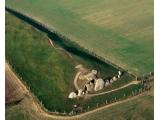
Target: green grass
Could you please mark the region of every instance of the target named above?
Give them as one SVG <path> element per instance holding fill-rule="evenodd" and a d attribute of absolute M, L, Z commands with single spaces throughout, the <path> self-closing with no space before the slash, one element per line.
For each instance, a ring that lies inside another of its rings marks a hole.
<path fill-rule="evenodd" d="M 83 52 L 79 51 L 79 50 L 73 53 L 74 49 L 70 45 L 70 52 L 73 56 L 73 59 L 70 58 L 66 55 L 58 50 L 55 49 L 49 45 L 48 40 L 49 38 L 43 33 L 35 29 L 31 26 L 8 13 L 6 13 L 6 60 L 11 64 L 15 71 L 22 79 L 27 85 L 35 95 L 38 99 L 48 110 L 53 111 L 57 110 L 57 111 L 61 112 L 65 111 L 69 112 L 71 109 L 73 104 L 77 103 L 79 101 L 66 99 L 70 92 L 75 90 L 73 83 L 74 76 L 76 72 L 74 68 L 75 64 L 73 61 L 78 62 L 82 64 L 86 67 L 92 69 L 97 69 L 100 73 L 103 78 L 110 75 L 116 75 L 118 70 L 112 66 L 101 61 Z M 133 80 L 133 76 L 132 76 L 125 72 L 121 79 L 110 86 L 107 90 L 113 89 L 128 83 Z M 57 44 L 58 48 L 60 44 Z M 65 47 L 62 44 L 61 47 Z M 87 101 L 82 101 L 85 102 Z"/>
<path fill-rule="evenodd" d="M 7 13 L 6 16 L 6 58 L 18 74 L 25 82 L 33 92 L 47 109 L 54 111 L 54 109 L 61 110 L 65 109 L 64 108 L 68 110 L 73 103 L 73 101 L 66 99 L 69 93 L 70 92 L 74 90 L 73 81 L 75 73 L 74 65 L 72 63 L 69 59 L 62 55 L 54 49 L 49 45 L 47 40 L 47 36 L 46 36 L 29 25 L 19 20 L 11 15 Z"/>
<path fill-rule="evenodd" d="M 153 71 L 153 0 L 129 0 L 111 0 L 113 1 L 105 0 L 77 0 L 79 1 L 72 0 L 68 1 L 64 0 L 45 0 L 45 2 L 42 0 L 35 0 L 37 1 L 29 0 L 6 0 L 6 5 L 21 12 L 26 14 L 56 30 L 60 33 L 64 35 L 85 48 L 110 61 L 113 63 L 118 65 L 125 69 L 127 69 L 131 72 L 135 74 L 141 74 Z"/>
<path fill-rule="evenodd" d="M 132 85 L 128 87 L 124 88 L 114 92 L 108 93 L 103 95 L 97 96 L 91 98 L 85 99 L 85 102 L 83 102 L 83 99 L 79 101 L 80 103 L 83 107 L 83 109 L 87 109 L 89 105 L 90 107 L 90 109 L 95 109 L 97 107 L 97 103 L 99 106 L 103 106 L 106 105 L 106 99 L 108 103 L 109 104 L 115 101 L 115 97 L 118 101 L 128 98 L 130 96 L 132 96 L 132 91 L 135 92 L 135 91 L 138 92 L 141 87 L 142 89 L 142 85 L 138 84 L 140 85 Z M 125 93 L 125 97 L 124 95 Z"/>

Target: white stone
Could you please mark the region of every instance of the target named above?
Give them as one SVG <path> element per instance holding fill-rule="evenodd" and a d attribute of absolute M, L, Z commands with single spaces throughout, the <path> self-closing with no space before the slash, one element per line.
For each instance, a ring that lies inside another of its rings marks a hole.
<path fill-rule="evenodd" d="M 112 79 L 114 80 L 112 81 L 116 81 L 117 79 L 117 77 L 115 75 Z"/>
<path fill-rule="evenodd" d="M 122 75 L 118 75 L 118 78 L 122 77 L 120 76 Z"/>
<path fill-rule="evenodd" d="M 120 75 L 121 77 L 122 73 L 121 71 L 120 71 L 118 71 L 118 75 Z"/>
<path fill-rule="evenodd" d="M 78 69 L 83 67 L 84 66 L 80 64 L 74 67 Z"/>
<path fill-rule="evenodd" d="M 95 76 L 97 74 L 97 70 L 93 70 L 91 71 Z"/>
<path fill-rule="evenodd" d="M 113 79 L 112 80 L 111 78 L 110 83 L 113 83 Z"/>
<path fill-rule="evenodd" d="M 72 99 L 77 97 L 77 96 L 75 92 L 71 92 L 68 97 L 68 98 Z"/>
<path fill-rule="evenodd" d="M 106 87 L 110 84 L 108 80 L 105 82 L 105 87 Z"/>
<path fill-rule="evenodd" d="M 95 87 L 94 90 L 97 91 L 103 89 L 104 85 L 104 80 L 100 78 L 98 79 L 97 79 L 95 83 Z"/>
<path fill-rule="evenodd" d="M 87 82 L 86 87 L 87 87 L 87 91 L 93 92 L 91 91 L 93 91 L 93 87 L 94 87 L 93 83 L 88 84 Z"/>
<path fill-rule="evenodd" d="M 82 94 L 83 90 L 81 89 L 79 89 L 78 92 L 78 96 L 82 96 L 83 92 Z"/>

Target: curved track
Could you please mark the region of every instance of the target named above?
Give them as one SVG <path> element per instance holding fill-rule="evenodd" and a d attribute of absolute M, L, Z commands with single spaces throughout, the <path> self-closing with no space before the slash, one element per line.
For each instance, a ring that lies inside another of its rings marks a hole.
<path fill-rule="evenodd" d="M 131 85 L 137 84 L 141 82 L 138 81 L 131 81 L 131 82 L 125 85 L 115 89 L 108 91 L 100 93 L 94 94 L 87 94 L 86 97 L 92 97 L 102 95 L 116 91 L 122 89 Z"/>

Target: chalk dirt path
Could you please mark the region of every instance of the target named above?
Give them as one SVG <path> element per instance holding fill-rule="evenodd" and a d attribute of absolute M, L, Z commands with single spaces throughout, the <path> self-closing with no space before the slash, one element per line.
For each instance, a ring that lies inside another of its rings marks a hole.
<path fill-rule="evenodd" d="M 136 81 L 131 81 L 131 82 L 125 85 L 115 89 L 108 91 L 100 93 L 94 94 L 87 94 L 86 97 L 92 97 L 102 95 L 116 91 L 127 87 L 131 85 L 134 85 L 135 83 L 135 85 L 140 83 L 140 81 L 138 81 L 134 80 Z"/>
<path fill-rule="evenodd" d="M 79 88 L 77 82 L 78 78 L 81 73 L 81 71 L 77 72 L 77 73 L 74 79 L 74 85 L 76 89 L 77 90 L 81 89 Z"/>
<path fill-rule="evenodd" d="M 73 59 L 72 55 L 68 52 L 62 48 L 60 47 L 55 47 L 55 46 L 52 40 L 50 39 L 48 39 L 49 42 L 51 46 L 54 46 L 52 47 L 56 50 L 59 50 L 66 54 L 68 56 L 72 59 Z"/>

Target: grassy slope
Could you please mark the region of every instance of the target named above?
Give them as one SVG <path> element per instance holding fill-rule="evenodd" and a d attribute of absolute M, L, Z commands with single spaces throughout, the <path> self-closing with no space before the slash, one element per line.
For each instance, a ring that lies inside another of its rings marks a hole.
<path fill-rule="evenodd" d="M 154 112 L 153 103 L 153 97 L 149 96 L 145 96 L 138 98 L 129 102 L 120 104 L 100 111 L 96 113 L 89 115 L 76 120 L 97 120 L 118 120 L 116 119 L 123 120 L 152 120 L 153 118 L 153 110 Z M 23 107 L 26 105 L 18 105 L 14 106 L 10 106 L 6 107 L 6 120 L 56 120 L 42 116 L 41 115 L 40 113 L 35 113 L 37 112 L 30 109 L 32 108 L 25 109 L 23 109 L 27 107 Z"/>
<path fill-rule="evenodd" d="M 51 110 L 58 109 L 56 110 L 61 110 L 64 108 L 69 109 L 71 105 L 72 101 L 66 100 L 66 98 L 70 91 L 74 90 L 73 82 L 72 82 L 75 74 L 74 65 L 72 65 L 71 61 L 64 56 L 63 56 L 50 46 L 49 45 L 47 40 L 48 38 L 43 34 L 42 34 L 34 29 L 30 26 L 21 21 L 7 13 L 6 16 L 7 17 L 6 22 L 6 58 L 13 67 L 15 70 L 22 78 L 27 84 L 33 92 L 45 106 L 47 108 Z"/>
<path fill-rule="evenodd" d="M 138 74 L 153 71 L 153 0 L 129 0 L 121 0 L 123 1 L 115 0 L 110 1 L 108 0 L 87 0 L 77 0 L 79 1 L 72 0 L 68 1 L 64 0 L 45 0 L 45 5 L 43 0 L 35 0 L 37 1 L 29 0 L 6 0 L 6 5 L 18 10 L 23 13 L 27 13 L 34 18 L 46 24 L 52 28 L 56 28 L 60 32 L 78 43 L 83 46 L 103 57 L 108 59 L 114 63 L 117 64 L 126 69 L 128 69 L 132 72 Z"/>

